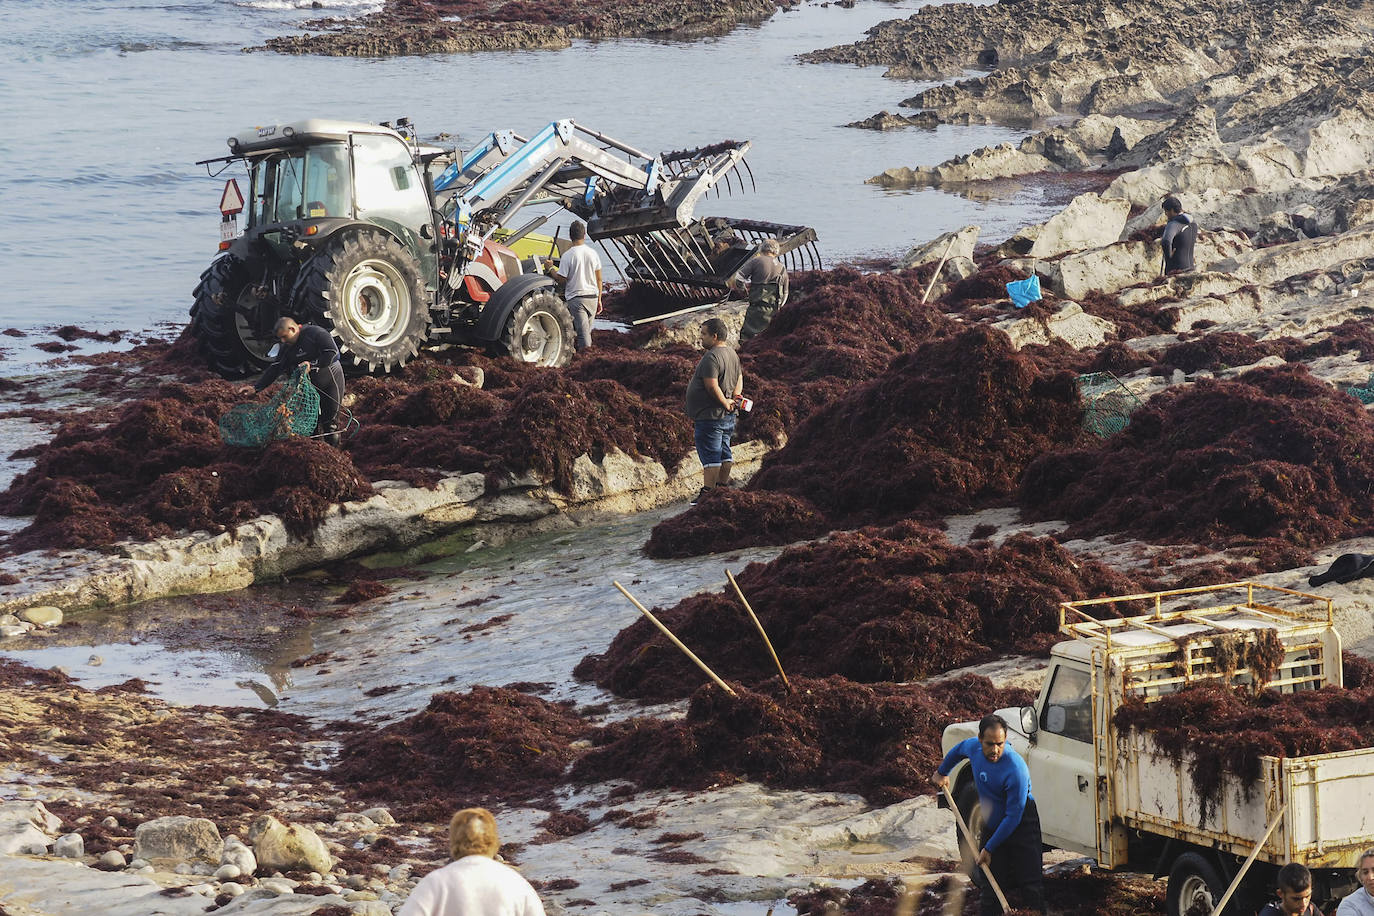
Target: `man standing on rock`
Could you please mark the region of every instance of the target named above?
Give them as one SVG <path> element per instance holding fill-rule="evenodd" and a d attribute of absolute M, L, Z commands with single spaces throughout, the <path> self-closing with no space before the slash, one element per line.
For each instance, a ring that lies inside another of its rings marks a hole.
<path fill-rule="evenodd" d="M 780 246 L 776 239 L 769 238 L 763 241 L 757 254 L 750 258 L 728 284 L 733 288 L 739 288 L 747 283 L 750 302 L 740 334 L 741 343 L 762 332 L 771 322 L 778 309 L 787 301 L 789 290 L 789 280 L 786 268 L 779 257 Z"/>
<path fill-rule="evenodd" d="M 1162 208 L 1167 220 L 1161 239 L 1163 251 L 1163 269 L 1166 276 L 1194 271 L 1194 248 L 1198 233 L 1198 228 L 1191 215 L 1183 212 L 1182 204 L 1177 197 L 1170 196 L 1163 199 Z"/>
<path fill-rule="evenodd" d="M 699 363 L 687 388 L 685 408 L 694 423 L 695 446 L 703 468 L 703 487 L 692 501 L 693 506 L 712 488 L 729 484 L 733 460 L 730 444 L 736 421 L 736 412 L 742 393 L 742 370 L 737 353 L 727 344 L 728 330 L 721 318 L 711 318 L 702 323 L 699 340 L 706 352 Z"/>
<path fill-rule="evenodd" d="M 982 866 L 988 866 L 1004 893 L 1019 888 L 1026 908 L 1047 913 L 1043 896 L 1042 843 L 1038 811 L 1031 790 L 1029 771 L 1023 759 L 1006 741 L 1008 729 L 1006 721 L 993 713 L 980 720 L 978 736 L 965 739 L 950 750 L 930 779 L 941 790 L 949 786 L 949 774 L 961 759 L 969 762 L 984 817 L 973 877 L 981 892 L 980 905 L 981 916 L 1001 916 L 1001 906 L 982 872 Z"/>
<path fill-rule="evenodd" d="M 603 311 L 601 296 L 602 288 L 602 265 L 598 254 L 586 241 L 586 225 L 580 221 L 574 221 L 569 230 L 571 245 L 561 256 L 560 263 L 561 270 L 555 270 L 551 275 L 559 285 L 564 286 L 564 297 L 572 318 L 576 337 L 575 346 L 579 352 L 592 346 L 591 332 L 594 317 Z"/>
<path fill-rule="evenodd" d="M 320 413 L 315 433 L 324 436 L 331 445 L 339 447 L 340 438 L 337 428 L 337 419 L 345 388 L 339 351 L 330 332 L 315 325 L 301 326 L 291 317 L 282 317 L 275 323 L 274 332 L 280 345 L 278 354 L 268 366 L 254 385 L 243 385 L 238 390 L 239 395 L 246 396 L 261 391 L 270 385 L 285 371 L 297 366 L 308 367 L 311 381 L 320 394 Z"/>
<path fill-rule="evenodd" d="M 494 816 L 483 807 L 459 810 L 450 822 L 449 848 L 453 862 L 424 876 L 400 910 L 398 916 L 543 916 L 546 912 L 532 886 L 510 866 L 494 861 L 500 845 Z"/>

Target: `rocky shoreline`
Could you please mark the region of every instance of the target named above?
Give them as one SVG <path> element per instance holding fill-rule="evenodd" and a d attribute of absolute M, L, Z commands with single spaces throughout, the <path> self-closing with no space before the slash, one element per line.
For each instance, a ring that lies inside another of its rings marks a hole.
<path fill-rule="evenodd" d="M 954 845 L 947 819 L 913 785 L 954 706 L 1035 685 L 1038 663 L 981 634 L 977 622 L 1009 617 L 998 596 L 1029 588 L 1036 564 L 1055 568 L 1057 593 L 1036 579 L 1037 606 L 1016 619 L 1026 645 L 1053 639 L 1052 602 L 1119 582 L 1194 583 L 1248 575 L 1291 588 L 1338 553 L 1371 549 L 1374 498 L 1357 484 L 1374 423 L 1347 392 L 1374 379 L 1374 72 L 1363 59 L 1374 3 L 1018 3 L 931 6 L 805 60 L 885 67 L 894 80 L 959 78 L 906 99 L 911 117 L 882 113 L 852 126 L 912 130 L 944 123 L 999 123 L 1035 129 L 1021 144 L 974 151 L 939 164 L 893 165 L 874 184 L 976 194 L 1008 182 L 1086 187 L 1059 215 L 993 247 L 972 226 L 921 242 L 890 272 L 827 271 L 797 278 L 793 301 L 744 355 L 772 414 L 748 447 L 761 472 L 745 491 L 715 494 L 654 530 L 649 549 L 674 556 L 815 538 L 837 527 L 875 526 L 791 551 L 741 576 L 765 620 L 812 636 L 784 661 L 804 656 L 812 707 L 789 706 L 758 657 L 727 660 L 745 696 L 734 703 L 703 687 L 648 627 L 606 625 L 580 670 L 611 697 L 690 698 L 688 707 L 584 709 L 542 699 L 539 683 L 448 694 L 435 674 L 430 708 L 387 722 L 313 722 L 273 712 L 169 706 L 132 684 L 87 692 L 60 675 L 2 662 L 3 690 L 17 713 L 0 724 L 0 909 L 16 916 L 87 906 L 106 912 L 390 913 L 422 872 L 443 862 L 442 813 L 414 800 L 435 787 L 397 781 L 392 805 L 362 792 L 377 776 L 332 769 L 344 758 L 396 752 L 423 727 L 455 749 L 482 748 L 523 778 L 543 766 L 553 787 L 523 797 L 459 779 L 461 798 L 500 806 L 512 858 L 543 890 L 551 912 L 690 913 L 749 902 L 762 908 L 818 882 L 902 874 L 919 883 L 949 873 Z M 512 469 L 522 447 L 484 426 L 480 470 L 383 462 L 386 438 L 409 426 L 434 436 L 481 413 L 545 427 L 567 416 L 546 406 L 609 400 L 656 420 L 667 415 L 687 356 L 666 333 L 661 351 L 610 351 L 549 383 L 490 368 L 488 388 L 475 392 L 440 360 L 401 382 L 359 386 L 367 418 L 382 431 L 352 452 L 375 479 L 360 499 L 330 499 L 307 538 L 277 515 L 234 520 L 166 502 L 155 518 L 226 524 L 225 529 L 94 548 L 14 552 L 0 561 L 0 605 L 15 639 L 89 606 L 246 584 L 347 557 L 499 535 L 666 504 L 692 491 L 695 471 L 679 428 L 636 428 L 623 449 L 596 443 Z M 278 52 L 364 55 L 565 46 L 572 38 L 706 34 L 774 14 L 777 3 L 543 8 L 392 1 L 375 17 L 269 43 Z M 861 712 L 913 738 L 878 784 L 888 805 L 873 806 L 854 793 L 856 766 L 817 758 Z M 847 629 L 798 597 L 857 592 L 864 609 L 941 606 L 933 620 L 969 615 L 957 641 L 916 651 L 939 627 L 893 613 Z M 720 622 L 733 600 L 724 593 L 697 595 L 660 613 L 707 655 L 726 656 L 747 637 Z M 1159 277 L 1162 195 L 1177 194 L 1202 227 L 1196 273 Z M 1102 440 L 1077 424 L 1096 395 L 1074 379 L 1108 372 L 1138 410 L 1127 435 Z M 1347 649 L 1374 656 L 1374 584 L 1327 585 Z M 731 748 L 685 776 L 649 753 L 652 745 Z M 1037 273 L 1048 295 L 1022 312 L 1010 307 L 1004 284 Z M 203 494 L 216 456 L 190 451 L 178 493 Z M 289 826 L 319 857 L 286 861 L 262 855 Z M 153 836 L 165 826 L 201 844 L 154 856 Z M 619 778 L 572 778 L 614 757 L 642 767 Z M 929 693 L 960 664 L 992 677 Z M 472 683 L 504 683 L 498 657 Z M 1148 886 L 1135 912 L 1163 912 Z M 779 738 L 753 745 L 741 722 Z M 521 735 L 542 761 L 501 741 Z M 873 902 L 858 892 L 825 912 Z M 53 493 L 29 478 L 34 506 Z"/>
<path fill-rule="evenodd" d="M 779 10 L 794 6 L 799 0 L 706 0 L 702 2 L 647 0 L 619 4 L 605 0 L 568 0 L 559 4 L 534 4 L 521 0 L 388 0 L 382 10 L 357 19 L 321 19 L 306 23 L 307 33 L 273 38 L 261 49 L 280 53 L 368 57 L 516 50 L 553 50 L 567 47 L 575 40 L 601 40 L 617 38 L 647 38 L 689 40 L 721 35 L 741 25 L 765 21 Z"/>

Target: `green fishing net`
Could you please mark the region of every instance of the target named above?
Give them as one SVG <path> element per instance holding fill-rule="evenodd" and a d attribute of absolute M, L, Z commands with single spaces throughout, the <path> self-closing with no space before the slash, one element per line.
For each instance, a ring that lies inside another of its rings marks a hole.
<path fill-rule="evenodd" d="M 1102 438 L 1106 438 L 1124 429 L 1129 422 L 1130 414 L 1142 404 L 1139 398 L 1124 385 L 1115 375 L 1109 372 L 1101 372 L 1078 376 L 1077 382 L 1085 406 L 1083 424 L 1086 430 Z"/>
<path fill-rule="evenodd" d="M 244 447 L 262 446 L 273 440 L 287 438 L 293 435 L 309 436 L 315 431 L 320 411 L 319 393 L 310 382 L 305 368 L 297 368 L 290 378 L 266 404 L 238 404 L 220 417 L 219 426 L 222 438 L 228 445 Z"/>

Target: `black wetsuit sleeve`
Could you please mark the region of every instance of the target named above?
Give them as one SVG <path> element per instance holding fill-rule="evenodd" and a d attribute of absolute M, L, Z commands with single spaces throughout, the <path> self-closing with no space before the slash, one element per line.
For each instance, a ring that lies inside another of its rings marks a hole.
<path fill-rule="evenodd" d="M 293 357 L 298 349 L 298 343 L 282 348 L 277 357 L 266 368 L 254 386 L 256 391 L 262 391 L 276 380 L 288 366 L 293 365 L 299 361 Z"/>
<path fill-rule="evenodd" d="M 1174 220 L 1170 220 L 1165 227 L 1161 237 L 1161 243 L 1166 264 L 1171 261 L 1174 255 L 1175 240 L 1184 225 Z"/>

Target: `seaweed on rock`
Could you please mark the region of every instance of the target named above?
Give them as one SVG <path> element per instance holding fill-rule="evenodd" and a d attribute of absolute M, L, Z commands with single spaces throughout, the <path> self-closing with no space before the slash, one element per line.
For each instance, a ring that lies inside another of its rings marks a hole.
<path fill-rule="evenodd" d="M 646 788 L 671 787 L 693 789 L 748 779 L 773 786 L 859 793 L 875 804 L 887 804 L 932 791 L 928 776 L 942 756 L 939 739 L 948 722 L 976 718 L 991 709 L 1030 702 L 1031 693 L 1019 688 L 998 690 L 984 677 L 968 675 L 932 685 L 857 684 L 836 676 L 828 679 L 793 678 L 790 694 L 777 679 L 732 697 L 710 683 L 693 693 L 685 718 L 678 720 L 637 719 L 611 724 L 592 735 L 593 747 L 573 767 L 573 778 L 588 782 L 624 777 Z"/>
<path fill-rule="evenodd" d="M 838 674 L 860 682 L 913 680 L 991 658 L 1000 652 L 1044 652 L 1057 638 L 1059 602 L 1136 591 L 1136 583 L 1095 561 L 1078 558 L 1051 540 L 1017 534 L 997 546 L 955 547 L 939 532 L 910 520 L 885 529 L 870 528 L 836 534 L 828 541 L 791 547 L 768 564 L 750 564 L 737 579 L 770 637 L 788 675 L 819 677 Z M 657 616 L 714 670 L 727 680 L 755 686 L 774 675 L 773 665 L 732 588 L 692 595 Z M 617 634 L 604 654 L 586 656 L 574 673 L 622 696 L 661 700 L 686 696 L 706 678 L 646 620 L 639 620 Z"/>
<path fill-rule="evenodd" d="M 747 490 L 791 496 L 816 507 L 824 521 L 811 530 L 852 527 L 912 517 L 930 520 L 1012 498 L 1025 465 L 1040 455 L 1073 444 L 1083 436 L 1081 399 L 1071 373 L 1040 374 L 1036 360 L 1015 351 L 1005 334 L 977 326 L 956 336 L 937 339 L 896 358 L 880 376 L 818 409 L 795 429 L 784 448 L 767 459 Z M 707 503 L 663 523 L 654 530 L 649 554 L 681 556 L 694 548 L 719 549 L 715 544 L 693 542 L 691 532 L 703 529 L 696 519 L 716 510 Z M 792 536 L 791 528 L 749 523 L 745 518 L 735 528 L 753 536 L 733 545 L 777 543 L 780 535 Z M 754 508 L 762 517 L 776 512 L 777 501 L 759 501 Z M 731 510 L 739 515 L 751 507 L 731 503 Z"/>
<path fill-rule="evenodd" d="M 1168 390 L 1134 413 L 1127 429 L 1098 445 L 1043 456 L 1029 466 L 1021 484 L 1021 506 L 1040 517 L 1066 519 L 1074 536 L 1121 533 L 1173 542 L 1223 546 L 1277 539 L 1292 547 L 1309 548 L 1374 531 L 1374 467 L 1363 456 L 1374 454 L 1374 421 L 1358 403 L 1311 376 L 1302 365 L 1250 370 L 1234 381 L 1205 380 Z M 1290 563 L 1299 558 L 1289 550 L 1274 558 Z"/>

